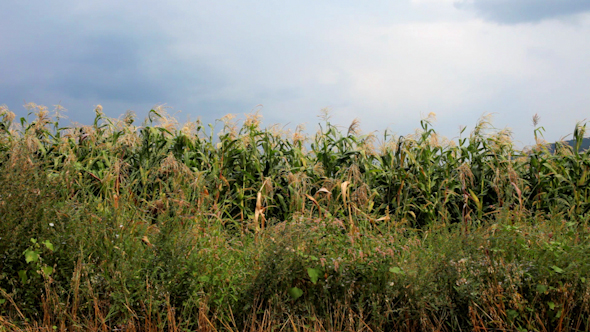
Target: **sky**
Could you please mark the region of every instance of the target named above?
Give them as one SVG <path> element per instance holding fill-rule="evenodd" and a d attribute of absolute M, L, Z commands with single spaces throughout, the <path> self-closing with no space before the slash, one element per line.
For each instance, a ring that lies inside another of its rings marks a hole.
<path fill-rule="evenodd" d="M 292 128 L 303 123 L 311 133 L 318 127 L 320 110 L 330 109 L 331 122 L 346 128 L 357 117 L 363 131 L 381 134 L 386 130 L 399 135 L 412 133 L 429 113 L 436 113 L 435 131 L 449 138 L 458 138 L 462 125 L 469 131 L 484 114 L 492 114 L 493 124 L 498 130 L 510 129 L 517 144 L 522 146 L 534 143 L 532 117 L 538 113 L 548 142 L 571 137 L 576 122 L 590 119 L 590 0 L 300 0 L 296 1 L 252 0 L 87 1 L 83 0 L 25 1 L 8 0 L 0 2 L 0 105 L 5 105 L 19 117 L 27 117 L 26 103 L 32 102 L 52 108 L 58 104 L 67 109 L 68 120 L 88 125 L 94 120 L 94 107 L 100 104 L 107 116 L 118 117 L 132 109 L 141 121 L 154 106 L 162 105 L 181 122 L 197 120 L 211 123 L 227 114 L 243 115 L 259 110 L 265 125 L 280 124 Z"/>

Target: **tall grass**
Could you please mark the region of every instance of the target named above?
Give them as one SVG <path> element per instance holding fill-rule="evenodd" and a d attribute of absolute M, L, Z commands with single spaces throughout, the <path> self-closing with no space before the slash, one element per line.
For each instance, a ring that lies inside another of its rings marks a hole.
<path fill-rule="evenodd" d="M 358 132 L 358 122 L 342 131 L 325 117 L 316 134 L 309 136 L 299 126 L 294 133 L 261 126 L 259 114 L 251 115 L 239 126 L 230 115 L 220 120 L 220 132 L 197 121 L 180 125 L 161 108 L 152 110 L 140 126 L 131 112 L 118 119 L 107 118 L 98 106 L 93 125 L 63 128 L 45 107 L 29 104 L 34 120 L 17 123 L 8 108 L 0 108 L 0 267 L 0 323 L 5 329 L 178 330 L 415 330 L 502 329 L 574 331 L 589 329 L 588 312 L 590 288 L 588 232 L 590 154 L 561 144 L 553 153 L 540 143 L 524 152 L 515 148 L 507 131 L 495 131 L 484 117 L 467 136 L 463 131 L 457 143 L 443 139 L 432 129 L 432 118 L 423 119 L 417 133 L 400 138 L 385 132 L 382 138 Z M 578 124 L 573 132 L 577 143 L 582 141 L 586 124 Z"/>

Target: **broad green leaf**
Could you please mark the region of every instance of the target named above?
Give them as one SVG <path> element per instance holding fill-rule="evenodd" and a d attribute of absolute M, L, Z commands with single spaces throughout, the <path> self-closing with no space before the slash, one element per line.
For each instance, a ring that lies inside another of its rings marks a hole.
<path fill-rule="evenodd" d="M 553 265 L 555 266 L 550 267 L 557 273 L 561 273 L 565 272 L 565 271 L 557 266 Z"/>
<path fill-rule="evenodd" d="M 516 311 L 511 309 L 506 311 L 507 313 L 508 318 L 511 320 L 512 320 L 519 316 L 519 313 Z"/>
<path fill-rule="evenodd" d="M 36 262 L 39 260 L 39 254 L 37 251 L 31 250 L 26 250 L 24 254 L 25 255 L 25 259 L 27 263 Z"/>
<path fill-rule="evenodd" d="M 548 305 L 551 310 L 554 310 L 555 308 L 555 303 L 550 301 L 546 303 L 548 304 Z"/>
<path fill-rule="evenodd" d="M 392 267 L 388 270 L 391 272 L 399 275 L 405 275 L 405 273 L 401 268 L 397 267 Z"/>
<path fill-rule="evenodd" d="M 27 271 L 25 270 L 21 270 L 17 272 L 19 273 L 18 274 L 21 280 L 21 283 L 25 284 L 27 281 L 28 280 L 27 275 Z"/>
<path fill-rule="evenodd" d="M 312 268 L 307 268 L 307 272 L 309 277 L 313 284 L 316 284 L 318 280 L 320 275 L 320 271 L 318 269 Z"/>
<path fill-rule="evenodd" d="M 42 242 L 49 250 L 54 251 L 54 248 L 52 243 L 48 240 L 47 240 L 43 242 Z"/>
<path fill-rule="evenodd" d="M 540 293 L 545 293 L 548 289 L 548 287 L 544 285 L 538 284 L 536 287 L 537 292 Z"/>
<path fill-rule="evenodd" d="M 289 294 L 293 299 L 297 299 L 303 295 L 303 290 L 297 287 L 293 287 L 288 290 Z"/>
<path fill-rule="evenodd" d="M 42 269 L 43 273 L 48 276 L 53 272 L 53 268 L 49 266 L 43 266 Z"/>

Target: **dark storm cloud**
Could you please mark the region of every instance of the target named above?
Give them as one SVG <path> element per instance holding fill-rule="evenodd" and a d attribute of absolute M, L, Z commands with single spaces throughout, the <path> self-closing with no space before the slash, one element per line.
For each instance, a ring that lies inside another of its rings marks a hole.
<path fill-rule="evenodd" d="M 505 24 L 513 24 L 531 22 L 539 22 L 543 20 L 567 16 L 586 12 L 590 11 L 590 0 L 474 0 L 454 3 L 457 8 L 472 10 L 487 20 Z"/>
<path fill-rule="evenodd" d="M 0 18 L 0 104 L 6 104 L 20 116 L 24 116 L 26 112 L 22 105 L 31 101 L 49 106 L 60 103 L 70 110 L 69 117 L 76 121 L 87 123 L 93 112 L 79 113 L 79 109 L 91 110 L 95 104 L 116 105 L 122 107 L 135 105 L 149 108 L 154 105 L 166 103 L 181 107 L 179 99 L 191 92 L 206 94 L 221 88 L 225 85 L 225 78 L 197 58 L 191 58 L 188 63 L 169 50 L 174 38 L 167 35 L 156 22 L 111 10 L 106 12 L 92 8 L 83 10 L 66 1 L 57 1 L 51 5 L 41 2 L 35 4 L 11 3 L 0 6 L 4 13 Z M 183 103 L 182 106 L 200 108 L 201 102 L 210 107 L 215 99 L 201 96 L 192 103 Z M 112 110 L 112 116 L 119 116 L 125 109 Z"/>
<path fill-rule="evenodd" d="M 141 70 L 140 56 L 141 50 L 135 41 L 129 38 L 111 35 L 86 38 L 75 43 L 75 49 L 68 50 L 69 54 L 65 55 L 60 64 L 52 74 L 52 80 L 48 85 L 52 88 L 70 97 L 77 98 L 99 97 L 120 101 L 135 102 L 148 99 L 158 93 L 157 87 Z M 47 62 L 47 67 L 53 64 Z"/>

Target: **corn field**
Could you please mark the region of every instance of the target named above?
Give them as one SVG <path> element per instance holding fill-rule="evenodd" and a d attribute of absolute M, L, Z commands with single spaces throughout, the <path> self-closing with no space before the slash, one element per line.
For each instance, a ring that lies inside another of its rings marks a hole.
<path fill-rule="evenodd" d="M 273 223 L 288 220 L 296 214 L 309 215 L 327 214 L 353 220 L 353 223 L 381 223 L 392 220 L 418 228 L 432 224 L 467 223 L 495 213 L 503 207 L 530 212 L 562 213 L 574 218 L 587 214 L 590 208 L 590 155 L 562 145 L 555 154 L 550 154 L 541 144 L 525 152 L 515 150 L 507 131 L 488 133 L 490 125 L 483 119 L 471 134 L 455 143 L 441 139 L 431 127 L 430 119 L 421 120 L 421 131 L 407 137 L 395 137 L 385 133 L 382 138 L 356 133 L 356 122 L 344 134 L 327 120 L 313 137 L 307 137 L 300 129 L 291 134 L 272 129 L 260 129 L 260 118 L 252 114 L 240 128 L 229 117 L 223 118 L 223 130 L 216 136 L 212 128 L 197 122 L 179 127 L 175 120 L 155 110 L 151 111 L 145 125 L 135 127 L 132 113 L 119 120 L 105 118 L 99 108 L 93 125 L 62 129 L 48 117 L 47 110 L 40 108 L 33 123 L 23 123 L 19 131 L 6 111 L 2 123 L 2 166 L 7 167 L 26 152 L 31 162 L 42 165 L 50 179 L 63 179 L 71 197 L 88 190 L 97 200 L 116 201 L 122 194 L 131 197 L 139 208 L 161 211 L 164 207 L 178 210 L 178 214 L 212 215 L 221 220 L 227 220 L 236 227 L 264 227 L 265 221 Z M 575 139 L 581 144 L 586 125 L 577 125 L 574 132 Z"/>

